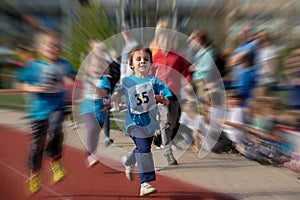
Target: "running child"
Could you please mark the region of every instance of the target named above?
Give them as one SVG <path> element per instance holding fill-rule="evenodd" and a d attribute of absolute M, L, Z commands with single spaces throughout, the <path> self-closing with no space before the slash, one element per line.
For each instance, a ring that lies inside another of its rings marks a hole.
<path fill-rule="evenodd" d="M 109 64 L 105 59 L 96 55 L 90 55 L 87 59 L 86 73 L 83 78 L 84 87 L 83 96 L 83 100 L 80 107 L 80 113 L 86 126 L 87 130 L 86 140 L 87 144 L 87 162 L 88 168 L 98 163 L 98 159 L 95 154 L 97 149 L 97 145 L 99 140 L 99 136 L 102 128 L 104 127 L 105 123 L 109 123 L 109 120 L 105 120 L 108 116 L 108 112 L 107 110 L 100 112 L 104 109 L 104 104 L 109 97 L 111 88 L 109 79 L 106 76 Z M 112 140 L 109 137 L 109 135 L 106 135 L 104 141 L 105 145 L 108 146 L 108 143 L 112 144 Z"/>
<path fill-rule="evenodd" d="M 151 151 L 151 146 L 155 130 L 160 130 L 159 122 L 156 120 L 157 112 L 157 103 L 161 103 L 167 106 L 169 102 L 168 98 L 172 96 L 171 92 L 168 88 L 162 81 L 148 73 L 152 63 L 152 53 L 150 49 L 142 46 L 138 46 L 129 52 L 129 65 L 134 72 L 134 74 L 127 77 L 123 78 L 121 86 L 117 88 L 111 98 L 111 101 L 116 101 L 121 95 L 125 95 L 128 108 L 125 123 L 126 121 L 126 131 L 134 142 L 136 146 L 132 153 L 124 161 L 126 176 L 132 180 L 133 170 L 136 162 L 137 164 L 140 181 L 140 196 L 148 195 L 157 192 L 157 189 L 152 186 L 149 182 L 156 180 L 153 159 Z"/>
<path fill-rule="evenodd" d="M 29 102 L 28 116 L 31 120 L 32 136 L 28 164 L 30 170 L 29 189 L 31 193 L 37 193 L 42 187 L 42 183 L 40 177 L 40 172 L 47 135 L 48 133 L 48 142 L 45 149 L 47 157 L 50 157 L 50 164 L 53 175 L 53 181 L 58 182 L 65 177 L 65 171 L 61 163 L 63 140 L 64 136 L 62 130 L 62 125 L 64 118 L 64 108 L 65 110 L 64 98 L 65 92 L 63 86 L 63 79 L 65 75 L 64 68 L 59 60 L 58 54 L 60 49 L 60 43 L 58 35 L 52 32 L 42 31 L 35 35 L 35 43 L 38 54 L 38 58 L 24 64 L 27 66 L 17 74 L 17 79 L 21 84 L 21 88 L 25 91 L 29 93 Z"/>

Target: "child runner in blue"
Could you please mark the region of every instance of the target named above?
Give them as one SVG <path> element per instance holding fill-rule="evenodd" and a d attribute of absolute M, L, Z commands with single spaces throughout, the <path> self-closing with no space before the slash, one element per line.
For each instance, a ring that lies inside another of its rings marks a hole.
<path fill-rule="evenodd" d="M 25 64 L 27 66 L 17 74 L 17 80 L 22 83 L 21 86 L 24 91 L 28 92 L 29 96 L 28 116 L 31 120 L 32 137 L 28 162 L 30 171 L 29 186 L 30 193 L 36 193 L 41 189 L 42 185 L 39 173 L 42 165 L 44 146 L 47 156 L 51 158 L 50 164 L 53 174 L 53 181 L 57 182 L 61 180 L 65 177 L 65 171 L 61 163 L 63 140 L 64 136 L 62 130 L 62 125 L 64 117 L 64 107 L 65 109 L 64 98 L 65 92 L 63 86 L 63 79 L 66 75 L 65 69 L 62 62 L 60 62 L 58 55 L 60 48 L 60 43 L 58 35 L 52 32 L 43 31 L 36 34 L 35 41 L 39 59 L 35 59 Z M 48 133 L 48 142 L 45 146 L 47 135 Z"/>
<path fill-rule="evenodd" d="M 86 143 L 87 141 L 87 151 L 88 155 L 87 160 L 88 168 L 98 163 L 98 159 L 95 155 L 99 138 L 99 134 L 105 123 L 109 123 L 109 120 L 105 120 L 108 116 L 108 112 L 107 110 L 100 112 L 104 107 L 104 102 L 109 98 L 110 90 L 110 82 L 106 75 L 109 63 L 102 58 L 96 55 L 89 55 L 87 58 L 87 64 L 86 68 L 85 68 L 87 72 L 83 78 L 84 87 L 83 96 L 83 100 L 81 104 L 80 113 L 86 126 L 87 130 Z M 105 141 L 111 141 L 108 134 L 108 136 L 105 136 Z"/>
<path fill-rule="evenodd" d="M 138 46 L 129 53 L 130 61 L 129 61 L 131 69 L 135 72 L 133 75 L 123 78 L 121 86 L 114 92 L 111 98 L 111 101 L 116 101 L 121 95 L 125 95 L 128 105 L 128 109 L 125 122 L 126 122 L 126 129 L 136 146 L 131 157 L 124 163 L 126 168 L 126 173 L 134 171 L 132 169 L 137 161 L 137 163 L 141 186 L 140 191 L 140 196 L 142 196 L 157 192 L 157 189 L 148 183 L 156 179 L 155 175 L 154 164 L 151 149 L 152 140 L 153 140 L 154 131 L 160 129 L 159 123 L 156 119 L 157 111 L 156 103 L 161 103 L 165 105 L 169 104 L 168 96 L 169 97 L 173 96 L 171 92 L 165 84 L 161 80 L 151 75 L 147 75 L 152 63 L 152 54 L 150 49 L 142 46 Z M 131 168 L 131 170 L 127 170 L 127 168 Z M 125 175 L 129 178 L 128 174 Z"/>

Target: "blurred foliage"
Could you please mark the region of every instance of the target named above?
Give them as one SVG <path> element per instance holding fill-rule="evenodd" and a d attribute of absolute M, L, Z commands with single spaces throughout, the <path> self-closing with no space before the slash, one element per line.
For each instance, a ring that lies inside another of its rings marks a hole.
<path fill-rule="evenodd" d="M 75 14 L 78 14 L 74 17 L 70 30 L 70 34 L 68 37 L 66 42 L 67 46 L 66 52 L 64 53 L 64 57 L 69 60 L 75 69 L 79 69 L 81 64 L 82 60 L 87 53 L 88 44 L 88 40 L 92 38 L 102 41 L 117 33 L 117 26 L 114 21 L 110 20 L 102 5 L 98 4 L 92 5 L 79 8 L 81 9 Z"/>
<path fill-rule="evenodd" d="M 278 52 L 279 56 L 279 61 L 278 59 L 279 65 L 278 74 L 282 79 L 283 74 L 283 70 L 284 71 L 286 67 L 285 64 L 285 60 L 291 53 L 293 51 L 300 48 L 300 40 L 293 40 L 285 45 L 284 48 L 280 49 L 282 50 Z"/>

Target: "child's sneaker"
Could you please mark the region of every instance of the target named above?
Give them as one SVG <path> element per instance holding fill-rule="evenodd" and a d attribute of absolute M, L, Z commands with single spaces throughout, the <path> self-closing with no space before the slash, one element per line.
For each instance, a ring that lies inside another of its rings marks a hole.
<path fill-rule="evenodd" d="M 104 142 L 105 146 L 111 146 L 109 145 L 113 144 L 114 141 L 113 140 L 109 138 L 105 138 Z"/>
<path fill-rule="evenodd" d="M 125 168 L 125 174 L 128 180 L 132 181 L 133 179 L 134 181 L 134 165 L 130 165 L 128 166 L 125 164 L 126 162 L 127 157 L 125 156 L 122 157 L 122 162 Z"/>
<path fill-rule="evenodd" d="M 152 194 L 157 192 L 157 189 L 153 187 L 153 186 L 146 182 L 145 182 L 141 184 L 140 192 L 140 196 L 142 196 Z"/>
<path fill-rule="evenodd" d="M 178 163 L 173 155 L 174 154 L 168 153 L 163 155 L 165 156 L 165 157 L 169 165 L 178 165 Z"/>
<path fill-rule="evenodd" d="M 32 174 L 29 179 L 29 188 L 31 193 L 35 193 L 39 191 L 42 187 L 42 185 L 39 175 L 39 173 L 35 173 L 37 174 Z"/>
<path fill-rule="evenodd" d="M 51 167 L 53 174 L 53 180 L 54 182 L 58 182 L 62 180 L 65 176 L 65 171 L 60 160 L 56 160 L 58 161 L 53 161 L 55 162 L 51 163 Z"/>
<path fill-rule="evenodd" d="M 87 158 L 88 169 L 89 168 L 93 166 L 99 162 L 95 155 L 94 154 L 90 154 Z"/>

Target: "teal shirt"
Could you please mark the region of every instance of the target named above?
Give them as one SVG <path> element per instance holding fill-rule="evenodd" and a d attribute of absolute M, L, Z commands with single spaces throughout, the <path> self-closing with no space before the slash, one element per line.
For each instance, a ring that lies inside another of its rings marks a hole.
<path fill-rule="evenodd" d="M 130 134 L 130 130 L 133 128 L 139 128 L 144 130 L 138 133 L 141 135 L 133 135 L 139 137 L 148 137 L 152 136 L 154 131 L 160 129 L 159 123 L 156 118 L 158 110 L 157 111 L 156 102 L 153 96 L 160 94 L 160 91 L 165 98 L 168 98 L 172 96 L 171 92 L 164 82 L 154 76 L 149 76 L 145 78 L 140 78 L 133 75 L 122 79 L 122 85 L 115 90 L 118 92 L 125 95 L 128 109 L 125 121 L 126 123 L 126 131 Z M 155 106 L 147 106 L 150 104 Z M 135 113 L 139 111 L 141 113 Z"/>
<path fill-rule="evenodd" d="M 193 62 L 196 68 L 192 76 L 192 78 L 194 81 L 198 80 L 207 79 L 209 78 L 209 74 L 215 65 L 214 62 L 213 57 L 214 59 L 214 53 L 212 48 L 209 47 L 203 51 L 199 51 L 194 57 Z"/>
<path fill-rule="evenodd" d="M 81 103 L 80 110 L 80 114 L 83 115 L 88 113 L 92 113 L 97 118 L 100 123 L 104 123 L 106 116 L 107 118 L 107 112 L 102 112 L 104 113 L 99 112 L 104 108 L 104 102 L 109 96 L 108 94 L 106 98 L 102 98 L 97 95 L 94 88 L 90 86 L 90 84 L 86 82 L 84 83 L 85 89 L 83 95 L 84 99 Z M 92 78 L 91 77 L 90 81 L 93 82 L 98 89 L 105 89 L 109 92 L 107 93 L 110 94 L 110 82 L 108 78 L 104 77 L 101 77 L 96 79 Z"/>
<path fill-rule="evenodd" d="M 28 93 L 28 108 L 27 113 L 28 117 L 34 120 L 43 120 L 47 119 L 50 113 L 56 110 L 64 110 L 64 98 L 63 77 L 65 73 L 60 63 L 55 64 L 51 64 L 42 60 L 37 60 L 30 62 L 26 63 L 24 68 L 17 73 L 16 78 L 19 82 L 26 83 L 35 86 L 43 86 L 44 84 L 48 84 L 53 85 L 53 90 L 48 92 L 40 93 Z"/>

